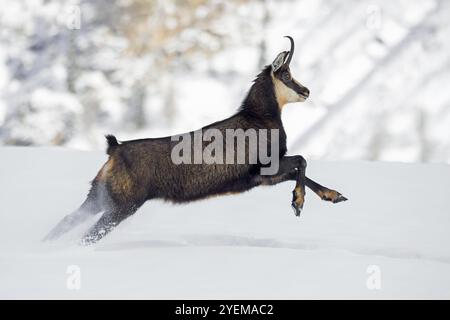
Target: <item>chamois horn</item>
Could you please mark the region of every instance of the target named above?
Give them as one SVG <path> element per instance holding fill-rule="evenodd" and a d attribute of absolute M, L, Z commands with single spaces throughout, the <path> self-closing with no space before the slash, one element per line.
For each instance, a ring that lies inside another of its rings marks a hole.
<path fill-rule="evenodd" d="M 294 52 L 294 41 L 292 37 L 290 36 L 284 36 L 290 40 L 291 49 L 290 47 L 289 55 L 285 63 L 288 67 L 290 63 Z"/>

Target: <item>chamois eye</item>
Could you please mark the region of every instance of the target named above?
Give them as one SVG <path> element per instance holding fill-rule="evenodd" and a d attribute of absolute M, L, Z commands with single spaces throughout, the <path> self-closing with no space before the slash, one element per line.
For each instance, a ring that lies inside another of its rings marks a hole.
<path fill-rule="evenodd" d="M 282 73 L 281 76 L 282 80 L 285 81 L 289 81 L 291 78 L 290 73 L 286 71 Z"/>

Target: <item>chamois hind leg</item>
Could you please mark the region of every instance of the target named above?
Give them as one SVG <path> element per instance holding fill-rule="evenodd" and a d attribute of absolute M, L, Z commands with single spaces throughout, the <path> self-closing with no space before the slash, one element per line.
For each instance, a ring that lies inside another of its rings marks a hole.
<path fill-rule="evenodd" d="M 55 240 L 85 221 L 90 217 L 95 215 L 99 213 L 103 208 L 103 204 L 104 200 L 102 197 L 101 186 L 94 180 L 92 187 L 86 199 L 78 209 L 65 217 L 45 236 L 44 241 Z"/>
<path fill-rule="evenodd" d="M 95 243 L 101 239 L 115 228 L 119 224 L 124 220 L 136 212 L 138 208 L 142 205 L 143 202 L 138 204 L 124 205 L 114 205 L 110 208 L 105 211 L 101 217 L 93 227 L 85 234 L 81 240 L 81 244 L 88 245 Z"/>
<path fill-rule="evenodd" d="M 133 170 L 133 166 L 126 154 L 118 150 L 112 154 L 102 172 L 101 178 L 105 185 L 105 195 L 108 200 L 107 204 L 101 217 L 96 223 L 82 238 L 81 243 L 86 245 L 95 243 L 109 233 L 121 222 L 136 212 L 139 207 L 149 198 L 149 191 L 150 187 L 146 178 L 142 174 L 138 174 Z"/>

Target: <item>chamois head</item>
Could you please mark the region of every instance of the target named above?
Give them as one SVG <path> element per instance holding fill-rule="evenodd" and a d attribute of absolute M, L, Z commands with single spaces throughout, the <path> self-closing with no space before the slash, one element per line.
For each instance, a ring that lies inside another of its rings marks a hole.
<path fill-rule="evenodd" d="M 286 36 L 290 41 L 291 46 L 290 51 L 284 51 L 279 53 L 271 65 L 271 76 L 278 105 L 280 109 L 287 103 L 302 102 L 308 98 L 310 92 L 308 88 L 305 87 L 292 77 L 289 66 L 294 52 L 294 42 L 291 36 Z"/>

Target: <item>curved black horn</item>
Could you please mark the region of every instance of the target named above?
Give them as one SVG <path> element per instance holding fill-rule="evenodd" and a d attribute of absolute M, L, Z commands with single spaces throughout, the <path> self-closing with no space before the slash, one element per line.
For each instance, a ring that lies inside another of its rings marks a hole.
<path fill-rule="evenodd" d="M 289 55 L 285 64 L 289 66 L 290 63 L 294 52 L 294 41 L 292 37 L 290 36 L 284 36 L 290 40 L 291 49 L 290 47 Z"/>

